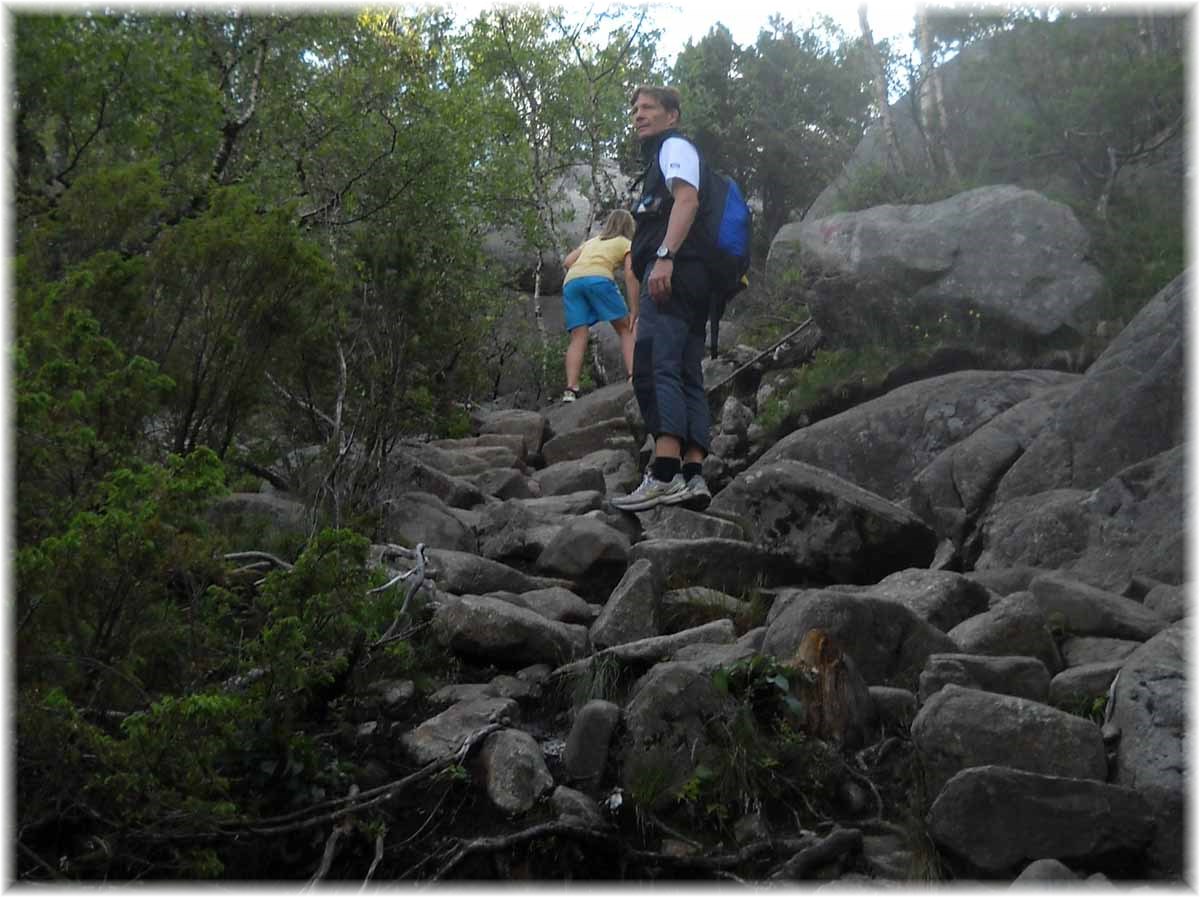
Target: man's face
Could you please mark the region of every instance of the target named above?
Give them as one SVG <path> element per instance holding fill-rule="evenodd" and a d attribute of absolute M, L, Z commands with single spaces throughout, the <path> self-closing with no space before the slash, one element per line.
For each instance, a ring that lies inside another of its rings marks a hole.
<path fill-rule="evenodd" d="M 678 120 L 678 111 L 672 111 L 668 112 L 663 105 L 651 96 L 645 93 L 640 93 L 631 109 L 631 114 L 634 128 L 639 140 L 644 140 L 655 136 L 674 126 Z"/>

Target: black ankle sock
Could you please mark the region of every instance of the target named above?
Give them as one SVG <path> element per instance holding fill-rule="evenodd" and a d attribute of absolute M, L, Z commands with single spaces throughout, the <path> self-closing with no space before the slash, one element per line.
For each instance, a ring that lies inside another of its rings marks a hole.
<path fill-rule="evenodd" d="M 696 476 L 701 475 L 702 471 L 702 464 L 699 462 L 688 462 L 682 464 L 681 472 L 685 480 L 689 480 Z"/>
<path fill-rule="evenodd" d="M 659 457 L 652 462 L 651 470 L 653 477 L 661 482 L 669 482 L 680 472 L 681 466 L 681 461 L 679 458 Z"/>

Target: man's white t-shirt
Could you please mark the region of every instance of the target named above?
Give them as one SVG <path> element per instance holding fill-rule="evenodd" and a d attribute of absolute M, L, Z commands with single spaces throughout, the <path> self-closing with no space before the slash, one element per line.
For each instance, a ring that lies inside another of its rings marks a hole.
<path fill-rule="evenodd" d="M 692 144 L 686 140 L 671 136 L 660 146 L 659 163 L 668 192 L 673 192 L 674 181 L 678 179 L 690 184 L 698 190 L 700 183 L 699 156 Z"/>

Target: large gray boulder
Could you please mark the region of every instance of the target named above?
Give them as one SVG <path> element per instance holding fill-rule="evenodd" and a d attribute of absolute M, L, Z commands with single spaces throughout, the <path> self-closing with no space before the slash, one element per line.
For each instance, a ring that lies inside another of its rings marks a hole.
<path fill-rule="evenodd" d="M 993 507 L 980 528 L 980 550 L 974 565 L 977 570 L 1024 565 L 1070 571 L 1074 576 L 1097 587 L 1123 594 L 1132 577 L 1145 576 L 1169 584 L 1181 584 L 1184 574 L 1185 447 L 1179 446 L 1125 469 L 1094 490 L 1062 489 L 1015 498 Z"/>
<path fill-rule="evenodd" d="M 908 568 L 888 575 L 872 586 L 866 587 L 866 593 L 900 603 L 912 610 L 920 618 L 947 633 L 959 623 L 988 610 L 990 593 L 985 587 L 956 572 L 915 568 Z"/>
<path fill-rule="evenodd" d="M 767 450 L 750 471 L 786 458 L 814 465 L 894 502 L 908 498 L 913 478 L 947 450 L 1005 411 L 1035 395 L 1078 379 L 1071 375 L 1042 370 L 1019 371 L 961 371 L 906 384 L 865 403 L 792 432 Z"/>
<path fill-rule="evenodd" d="M 624 565 L 630 551 L 630 541 L 624 534 L 601 521 L 590 517 L 578 517 L 566 523 L 551 540 L 537 558 L 536 567 L 542 572 L 573 578 L 581 578 L 598 566 Z"/>
<path fill-rule="evenodd" d="M 1187 297 L 1185 272 L 1154 296 L 1087 371 L 1083 381 L 1055 412 L 996 487 L 998 503 L 1057 488 L 1094 489 L 1127 468 L 1180 445 L 1185 437 L 1185 308 Z"/>
<path fill-rule="evenodd" d="M 660 580 L 656 576 L 649 561 L 642 559 L 632 562 L 611 594 L 590 630 L 591 642 L 598 647 L 606 647 L 653 637 L 659 634 L 659 606 L 661 591 Z"/>
<path fill-rule="evenodd" d="M 971 617 L 952 629 L 948 634 L 962 653 L 992 656 L 1025 656 L 1038 659 L 1052 675 L 1063 669 L 1063 661 L 1056 641 L 1043 613 L 1028 601 L 1029 592 L 1017 592 L 1006 597 L 985 612 Z"/>
<path fill-rule="evenodd" d="M 1134 790 L 1093 780 L 1038 774 L 998 765 L 982 765 L 957 772 L 941 791 L 928 813 L 931 836 L 938 845 L 965 859 L 974 868 L 991 875 L 1013 872 L 1019 865 L 1040 857 L 1080 863 L 1092 868 L 1103 864 L 1127 874 L 1138 867 L 1140 856 L 1154 832 L 1155 820 L 1151 805 Z"/>
<path fill-rule="evenodd" d="M 692 777 L 701 764 L 713 770 L 722 768 L 721 755 L 728 752 L 728 745 L 715 740 L 714 733 L 730 730 L 734 710 L 733 701 L 716 687 L 710 672 L 696 663 L 670 662 L 656 665 L 635 684 L 624 711 L 625 737 L 622 745 L 620 779 L 622 787 L 641 804 L 659 811 L 672 803 L 680 787 Z"/>
<path fill-rule="evenodd" d="M 587 631 L 584 627 L 552 621 L 536 612 L 496 598 L 469 595 L 442 605 L 434 614 L 433 630 L 439 641 L 453 652 L 485 661 L 509 666 L 537 663 L 559 664 L 584 654 L 588 651 Z"/>
<path fill-rule="evenodd" d="M 566 167 L 552 179 L 546 191 L 556 229 L 550 244 L 542 250 L 542 274 L 541 289 L 544 294 L 553 294 L 561 289 L 564 272 L 562 259 L 553 247 L 574 248 L 590 235 L 589 230 L 595 222 L 589 220 L 589 213 L 594 210 L 615 207 L 625 190 L 628 179 L 621 171 L 616 160 L 606 159 L 595 167 L 585 163 L 576 163 Z M 532 289 L 534 271 L 539 253 L 522 239 L 518 227 L 514 224 L 485 233 L 482 243 L 484 254 L 524 288 Z"/>
<path fill-rule="evenodd" d="M 900 603 L 868 594 L 845 593 L 832 590 L 790 590 L 778 595 L 767 620 L 767 628 L 763 638 L 762 652 L 783 660 L 792 659 L 809 629 L 823 629 L 842 650 L 853 659 L 864 680 L 870 685 L 893 684 L 914 685 L 930 654 L 954 652 L 957 648 L 950 637 L 922 619 Z"/>
<path fill-rule="evenodd" d="M 480 436 L 495 435 L 512 435 L 520 437 L 524 443 L 524 452 L 522 458 L 540 453 L 547 429 L 547 418 L 539 412 L 530 410 L 511 409 L 491 412 L 483 416 L 479 423 Z"/>
<path fill-rule="evenodd" d="M 930 563 L 937 545 L 933 532 L 910 512 L 823 469 L 798 461 L 782 459 L 769 463 L 759 463 L 738 477 L 717 495 L 710 506 L 710 513 L 730 516 L 747 522 L 750 542 L 769 551 L 788 555 L 810 581 L 871 583 L 894 571 Z"/>
<path fill-rule="evenodd" d="M 1055 412 L 1076 390 L 1082 378 L 1077 377 L 1038 393 L 1020 402 L 984 424 L 964 439 L 946 449 L 916 475 L 911 485 L 910 500 L 913 511 L 933 528 L 941 538 L 948 538 L 959 547 L 972 532 L 980 516 L 990 506 L 1001 479 L 1035 441 Z"/>
<path fill-rule="evenodd" d="M 1032 595 L 1032 602 L 1049 620 L 1053 618 L 1061 628 L 1071 635 L 1104 637 L 1140 641 L 1149 639 L 1168 626 L 1168 622 L 1158 614 L 1134 600 L 1081 582 L 1074 577 L 1059 571 L 1041 575 L 1032 580 L 1029 591 Z"/>
<path fill-rule="evenodd" d="M 912 725 L 912 738 L 923 760 L 930 795 L 937 794 L 955 774 L 970 767 L 996 764 L 1045 775 L 1102 780 L 1107 778 L 1107 760 L 1100 728 L 1089 721 L 1035 701 L 948 684 L 925 702 Z"/>
<path fill-rule="evenodd" d="M 634 454 L 637 449 L 637 442 L 629 430 L 624 416 L 597 420 L 552 437 L 543 445 L 543 455 L 546 462 L 551 465 L 581 459 L 598 451 L 607 450 L 619 450 Z"/>
<path fill-rule="evenodd" d="M 443 759 L 459 750 L 468 737 L 492 723 L 507 721 L 510 725 L 520 723 L 520 708 L 515 700 L 497 697 L 480 697 L 475 699 L 458 702 L 439 714 L 426 720 L 415 728 L 401 735 L 400 741 L 403 748 L 416 763 L 423 765 L 432 761 Z"/>
<path fill-rule="evenodd" d="M 1045 665 L 1035 658 L 1024 656 L 995 656 L 964 654 L 935 654 L 930 656 L 920 676 L 918 696 L 922 703 L 946 685 L 950 684 L 1019 697 L 1046 704 L 1050 689 L 1051 677 Z"/>
<path fill-rule="evenodd" d="M 1187 659 L 1189 629 L 1185 623 L 1178 623 L 1157 635 L 1128 657 L 1117 678 L 1110 702 L 1109 721 L 1120 729 L 1114 782 L 1132 789 L 1145 797 L 1155 809 L 1158 825 L 1150 851 L 1153 869 L 1161 876 L 1180 877 L 1184 870 L 1185 771 L 1188 758 L 1184 750 L 1184 735 L 1188 704 Z"/>
<path fill-rule="evenodd" d="M 518 815 L 529 811 L 541 796 L 554 787 L 554 779 L 547 768 L 540 746 L 532 736 L 521 730 L 507 729 L 489 735 L 480 750 L 478 762 L 483 774 L 485 790 L 492 803 L 503 812 L 510 815 Z"/>
<path fill-rule="evenodd" d="M 431 563 L 438 571 L 437 583 L 440 588 L 455 595 L 480 595 L 492 592 L 507 591 L 519 593 L 556 586 L 570 587 L 569 582 L 556 578 L 533 576 L 502 563 L 465 552 L 446 549 L 428 549 L 427 555 Z"/>
<path fill-rule="evenodd" d="M 913 325 L 933 326 L 947 319 L 969 341 L 995 344 L 1079 344 L 1095 325 L 1104 284 L 1100 271 L 1087 260 L 1090 238 L 1070 208 L 1038 193 L 1010 185 L 980 187 L 928 205 L 903 206 L 887 205 L 786 224 L 774 238 L 768 258 L 768 276 L 776 280 L 791 272 L 801 272 L 814 283 L 807 297 L 812 316 L 833 345 L 863 346 L 878 342 L 881 332 L 895 342 L 911 339 Z"/>
<path fill-rule="evenodd" d="M 735 597 L 745 597 L 758 588 L 786 584 L 803 578 L 804 572 L 787 553 L 772 550 L 737 539 L 704 537 L 700 538 L 647 539 L 633 546 L 630 552 L 630 563 L 643 559 L 649 561 L 665 589 L 704 586 L 722 591 Z"/>
<path fill-rule="evenodd" d="M 411 492 L 384 502 L 381 507 L 376 541 L 410 546 L 422 543 L 431 548 L 439 548 L 472 553 L 478 550 L 478 542 L 475 532 L 460 520 L 442 500 L 429 493 Z"/>

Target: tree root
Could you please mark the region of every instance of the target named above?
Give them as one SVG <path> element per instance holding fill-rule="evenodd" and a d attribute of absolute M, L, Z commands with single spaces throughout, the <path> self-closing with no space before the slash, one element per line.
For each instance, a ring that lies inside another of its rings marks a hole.
<path fill-rule="evenodd" d="M 833 861 L 848 853 L 861 850 L 863 838 L 861 831 L 851 828 L 835 830 L 815 844 L 811 844 L 799 850 L 788 860 L 773 870 L 768 876 L 768 880 L 798 880 L 806 878 L 816 869 Z"/>
<path fill-rule="evenodd" d="M 715 877 L 742 881 L 730 871 L 768 855 L 793 853 L 793 860 L 831 841 L 833 835 L 814 845 L 811 838 L 799 839 L 764 840 L 753 842 L 732 853 L 708 855 L 679 856 L 630 848 L 619 835 L 563 820 L 538 824 L 508 835 L 478 838 L 458 845 L 429 880 L 434 881 L 442 880 L 471 856 L 503 851 L 544 838 L 567 837 L 610 848 L 618 854 L 622 869 L 629 863 L 707 873 Z M 837 843 L 830 857 L 835 857 L 849 850 L 848 846 Z M 837 834 L 853 833 L 857 838 L 857 845 L 861 845 L 861 834 L 855 830 L 840 830 Z"/>

